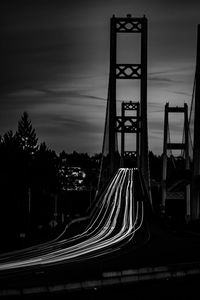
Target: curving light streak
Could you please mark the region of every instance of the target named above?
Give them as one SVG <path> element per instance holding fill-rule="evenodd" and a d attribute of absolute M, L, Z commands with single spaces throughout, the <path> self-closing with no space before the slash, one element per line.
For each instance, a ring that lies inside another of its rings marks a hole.
<path fill-rule="evenodd" d="M 72 263 L 76 261 L 81 261 L 110 253 L 117 250 L 134 238 L 135 233 L 141 226 L 143 222 L 143 202 L 139 199 L 135 199 L 134 195 L 135 181 L 134 170 L 127 168 L 121 168 L 116 173 L 107 189 L 99 200 L 93 212 L 91 220 L 87 228 L 82 233 L 67 240 L 62 238 L 64 234 L 54 241 L 35 246 L 18 251 L 12 252 L 8 255 L 2 255 L 0 258 L 0 271 L 12 269 L 15 269 L 38 266 L 43 266 L 60 262 L 68 263 Z"/>

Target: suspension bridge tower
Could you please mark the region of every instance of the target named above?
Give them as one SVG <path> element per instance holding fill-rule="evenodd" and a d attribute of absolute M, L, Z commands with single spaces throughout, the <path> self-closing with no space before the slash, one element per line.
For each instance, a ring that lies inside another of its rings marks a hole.
<path fill-rule="evenodd" d="M 176 198 L 175 193 L 174 195 L 171 188 L 167 187 L 167 166 L 168 160 L 167 155 L 167 151 L 172 150 L 182 150 L 185 155 L 185 170 L 191 170 L 188 174 L 188 182 L 190 183 L 185 185 L 186 189 L 185 191 L 185 195 L 181 197 L 180 194 L 176 193 L 177 196 L 186 199 L 186 214 L 189 220 L 199 220 L 200 216 L 200 116 L 200 48 L 200 24 L 198 24 L 197 31 L 197 46 L 196 65 L 194 85 L 192 100 L 190 111 L 190 119 L 188 122 L 187 111 L 187 106 L 185 103 L 184 107 L 169 107 L 168 102 L 165 107 L 164 133 L 163 156 L 162 190 L 162 206 L 165 212 L 166 201 L 169 199 Z M 185 141 L 182 143 L 172 143 L 168 140 L 169 136 L 169 113 L 176 113 L 174 112 L 183 113 L 185 117 L 184 126 L 184 135 Z M 192 146 L 192 151 L 190 154 L 190 146 L 189 148 L 191 142 Z M 193 117 L 193 110 L 194 112 L 194 120 Z M 190 140 L 191 135 L 193 138 Z"/>
<path fill-rule="evenodd" d="M 188 109 L 188 105 L 185 103 L 183 107 L 177 106 L 169 106 L 168 101 L 165 106 L 164 127 L 163 152 L 162 181 L 162 209 L 164 214 L 166 210 L 166 203 L 171 201 L 172 202 L 180 201 L 185 203 L 185 210 L 184 214 L 186 219 L 190 219 L 190 184 L 185 180 L 184 175 L 186 178 L 190 168 L 189 145 L 189 132 Z M 169 120 L 169 114 L 183 114 L 184 119 L 183 126 L 184 127 L 183 134 L 184 138 L 182 142 L 172 142 L 170 137 Z M 168 171 L 168 163 L 173 162 L 173 172 Z M 178 151 L 182 151 L 177 157 L 173 155 L 173 151 Z M 170 157 L 167 155 L 170 154 Z"/>
<path fill-rule="evenodd" d="M 132 17 L 129 13 L 126 17 L 117 17 L 113 16 L 110 21 L 110 72 L 109 76 L 108 107 L 108 118 L 109 144 L 110 170 L 110 176 L 114 173 L 119 166 L 116 153 L 117 145 L 118 142 L 116 136 L 119 131 L 121 134 L 121 166 L 123 166 L 126 159 L 128 156 L 129 161 L 134 160 L 141 173 L 148 191 L 150 194 L 150 180 L 149 171 L 148 148 L 147 103 L 147 19 L 145 16 L 141 18 Z M 134 34 L 140 34 L 140 59 L 139 63 L 118 63 L 117 58 L 117 34 Z M 137 102 L 131 101 L 122 101 L 121 116 L 117 115 L 116 102 L 117 97 L 116 92 L 117 80 L 139 80 L 139 90 L 140 98 Z M 136 148 L 131 151 L 127 151 L 125 148 L 125 139 L 126 133 L 131 133 L 136 134 Z M 126 111 L 132 111 L 133 115 L 126 116 Z"/>

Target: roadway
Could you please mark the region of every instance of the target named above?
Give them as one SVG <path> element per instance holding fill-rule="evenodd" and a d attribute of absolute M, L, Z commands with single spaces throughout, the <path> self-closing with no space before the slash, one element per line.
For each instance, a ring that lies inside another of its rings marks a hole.
<path fill-rule="evenodd" d="M 116 173 L 108 186 L 93 207 L 89 216 L 79 224 L 79 233 L 68 238 L 69 227 L 65 229 L 61 235 L 52 241 L 24 249 L 0 255 L 0 293 L 23 293 L 32 289 L 36 293 L 54 286 L 62 286 L 80 289 L 80 282 L 85 282 L 87 286 L 89 281 L 92 286 L 108 282 L 117 282 L 128 277 L 128 281 L 141 280 L 147 275 L 154 274 L 158 277 L 171 272 L 180 272 L 180 264 L 186 273 L 194 269 L 200 272 L 194 263 L 199 261 L 200 245 L 200 237 L 185 233 L 181 236 L 174 235 L 163 230 L 150 212 L 139 178 L 138 169 L 121 168 Z M 178 267 L 172 266 L 178 263 Z M 193 264 L 188 267 L 188 263 Z"/>

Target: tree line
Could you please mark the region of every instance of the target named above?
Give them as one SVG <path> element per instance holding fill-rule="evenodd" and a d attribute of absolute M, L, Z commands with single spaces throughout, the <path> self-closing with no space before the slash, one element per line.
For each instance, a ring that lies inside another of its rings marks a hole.
<path fill-rule="evenodd" d="M 68 154 L 63 151 L 59 154 L 49 148 L 45 142 L 39 143 L 37 136 L 27 112 L 24 112 L 18 122 L 17 130 L 15 133 L 10 130 L 0 137 L 0 198 L 1 196 L 0 206 L 1 215 L 0 222 L 0 232 L 2 240 L 2 251 L 11 244 L 13 245 L 28 237 L 33 238 L 33 232 L 40 229 L 47 235 L 50 222 L 55 218 L 56 208 L 55 205 L 62 205 L 66 206 L 66 187 L 68 178 L 67 173 L 68 167 L 81 167 L 84 171 L 86 175 L 82 184 L 86 190 L 94 187 L 97 181 L 96 176 L 99 165 L 99 155 L 90 156 L 86 153 L 79 153 L 75 152 Z"/>

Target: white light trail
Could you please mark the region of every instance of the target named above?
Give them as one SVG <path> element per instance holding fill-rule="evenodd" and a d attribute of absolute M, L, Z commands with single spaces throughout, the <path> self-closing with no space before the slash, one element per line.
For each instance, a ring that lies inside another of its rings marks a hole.
<path fill-rule="evenodd" d="M 25 249 L 4 255 L 0 256 L 0 271 L 38 266 L 43 266 L 53 264 L 60 262 L 67 263 L 71 263 L 97 257 L 98 256 L 107 254 L 120 248 L 134 238 L 135 233 L 139 230 L 143 223 L 143 215 L 144 211 L 143 206 L 143 202 L 139 199 L 135 199 L 134 190 L 136 188 L 135 177 L 135 173 L 134 169 L 122 168 L 118 170 L 106 191 L 99 200 L 91 218 L 91 220 L 84 232 L 67 240 L 64 238 L 64 234 L 57 239 L 51 242 L 38 245 Z"/>

